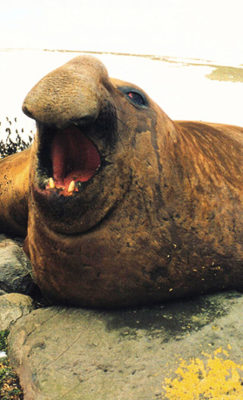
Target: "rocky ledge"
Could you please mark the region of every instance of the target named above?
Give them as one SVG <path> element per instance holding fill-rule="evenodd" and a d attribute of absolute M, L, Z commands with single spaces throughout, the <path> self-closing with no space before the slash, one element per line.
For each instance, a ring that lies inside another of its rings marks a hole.
<path fill-rule="evenodd" d="M 8 354 L 10 361 L 20 378 L 20 382 L 24 391 L 24 400 L 156 400 L 243 399 L 243 295 L 236 292 L 226 292 L 163 304 L 157 306 L 116 311 L 98 311 L 74 308 L 54 307 L 41 307 L 36 300 L 38 292 L 32 282 L 29 262 L 24 255 L 20 241 L 7 238 L 1 235 L 0 241 L 0 330 L 10 329 L 8 340 Z"/>

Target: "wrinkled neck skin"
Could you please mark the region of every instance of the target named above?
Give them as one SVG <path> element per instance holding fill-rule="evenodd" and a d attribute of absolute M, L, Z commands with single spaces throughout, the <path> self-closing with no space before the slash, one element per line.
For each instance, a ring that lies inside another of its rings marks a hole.
<path fill-rule="evenodd" d="M 116 223 L 121 225 L 121 218 L 126 217 L 131 223 L 135 219 L 142 221 L 148 226 L 148 230 L 153 229 L 158 222 L 158 218 L 168 217 L 168 212 L 163 206 L 163 196 L 162 189 L 165 184 L 163 168 L 171 170 L 172 164 L 167 158 L 165 148 L 172 152 L 177 133 L 176 127 L 173 122 L 154 104 L 151 114 L 138 120 L 135 112 L 133 117 L 129 109 L 126 117 L 122 104 L 116 103 L 118 128 L 119 133 L 116 142 L 111 146 L 107 146 L 105 157 L 111 164 L 93 178 L 88 190 L 77 197 L 77 202 L 71 202 L 69 207 L 68 199 L 61 206 L 59 201 L 49 204 L 39 196 L 35 189 L 38 179 L 37 175 L 38 165 L 36 154 L 38 154 L 38 134 L 32 149 L 30 199 L 32 205 L 31 214 L 35 215 L 34 220 L 41 219 L 37 229 L 38 233 L 43 228 L 43 234 L 59 240 L 68 240 L 76 236 L 81 239 L 91 232 L 99 234 L 103 229 L 108 230 L 115 228 Z M 163 126 L 163 132 L 157 131 L 157 123 Z M 126 124 L 125 120 L 129 121 L 129 132 Z M 30 214 L 29 221 L 33 220 Z"/>
<path fill-rule="evenodd" d="M 115 157 L 110 152 L 110 159 L 112 163 L 111 172 L 107 177 L 101 174 L 94 178 L 98 190 L 92 192 L 89 199 L 86 192 L 82 203 L 78 200 L 79 218 L 75 223 L 77 217 L 72 209 L 65 215 L 56 216 L 55 202 L 46 217 L 46 209 L 42 210 L 42 204 L 37 201 L 33 193 L 36 165 L 35 159 L 32 155 L 31 179 L 32 183 L 30 200 L 36 211 L 42 217 L 44 233 L 61 240 L 63 235 L 63 240 L 76 235 L 82 239 L 82 235 L 111 228 L 116 223 L 120 225 L 122 216 L 126 216 L 131 221 L 137 219 L 147 226 L 149 232 L 153 232 L 155 227 L 162 230 L 171 225 L 169 231 L 182 229 L 204 239 L 208 236 L 209 230 L 217 236 L 218 228 L 214 221 L 218 214 L 224 215 L 228 222 L 237 217 L 237 211 L 240 206 L 239 198 L 241 190 L 241 166 L 237 163 L 238 156 L 228 152 L 229 146 L 235 145 L 234 151 L 238 153 L 237 142 L 230 141 L 222 146 L 221 139 L 222 133 L 205 125 L 205 132 L 197 132 L 197 124 L 189 123 L 189 130 L 186 123 L 172 121 L 155 105 L 157 109 L 157 117 L 153 114 L 151 119 L 146 121 L 148 130 L 144 130 L 137 124 L 128 144 L 121 135 L 113 150 Z M 210 154 L 208 144 L 212 136 L 218 140 L 217 149 Z M 225 247 L 223 236 L 224 227 L 221 233 L 222 253 Z M 59 223 L 63 216 L 63 226 L 56 226 L 57 218 Z M 218 157 L 218 163 L 214 166 L 214 157 Z M 235 197 L 233 204 L 226 201 Z M 37 154 L 33 144 L 32 154 Z M 220 202 L 223 198 L 225 205 L 225 209 Z M 163 126 L 163 131 L 156 128 Z M 224 236 L 229 236 L 227 231 Z M 227 162 L 223 164 L 224 158 Z M 235 174 L 231 173 L 236 170 Z"/>
<path fill-rule="evenodd" d="M 119 126 L 119 139 L 110 153 L 111 169 L 94 177 L 95 190 L 90 193 L 67 214 L 57 215 L 54 208 L 52 219 L 50 209 L 46 214 L 46 203 L 44 209 L 34 194 L 35 177 L 31 178 L 29 223 L 28 230 L 28 246 L 36 280 L 49 299 L 84 306 L 113 307 L 152 303 L 163 300 L 236 285 L 238 277 L 235 271 L 240 269 L 240 225 L 236 227 L 240 209 L 239 192 L 239 183 L 226 174 L 221 161 L 226 157 L 231 169 L 239 168 L 227 154 L 227 147 L 220 146 L 220 136 L 215 127 L 200 136 L 195 125 L 194 134 L 184 123 L 173 123 L 155 104 L 150 115 L 137 120 L 129 109 L 128 116 L 120 115 L 118 106 L 118 124 L 129 119 L 130 133 L 126 132 L 126 126 Z M 210 136 L 217 134 L 219 145 L 218 154 L 210 154 Z M 217 166 L 213 166 L 214 156 L 220 157 Z M 140 299 L 146 286 L 146 296 Z M 66 281 L 72 282 L 67 288 Z M 34 156 L 32 162 L 35 166 Z"/>

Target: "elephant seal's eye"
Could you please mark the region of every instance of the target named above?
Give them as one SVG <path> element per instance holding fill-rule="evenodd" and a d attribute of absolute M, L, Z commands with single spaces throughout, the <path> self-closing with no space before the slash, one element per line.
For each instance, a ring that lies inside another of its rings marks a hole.
<path fill-rule="evenodd" d="M 138 90 L 133 88 L 125 87 L 119 87 L 119 91 L 120 89 L 126 96 L 134 105 L 143 106 L 147 107 L 148 106 L 148 102 L 144 94 Z"/>

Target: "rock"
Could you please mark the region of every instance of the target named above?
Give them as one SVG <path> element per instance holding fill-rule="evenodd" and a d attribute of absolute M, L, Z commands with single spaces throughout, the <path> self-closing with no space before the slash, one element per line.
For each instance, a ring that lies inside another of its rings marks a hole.
<path fill-rule="evenodd" d="M 17 321 L 11 329 L 9 337 L 9 354 L 10 360 L 20 377 L 20 381 L 23 388 L 25 400 L 136 400 L 183 399 L 181 395 L 174 397 L 167 397 L 173 385 L 162 394 L 162 385 L 166 378 L 173 378 L 181 359 L 190 364 L 192 356 L 204 361 L 206 357 L 218 357 L 215 368 L 220 377 L 217 381 L 223 382 L 223 390 L 228 390 L 224 384 L 228 378 L 224 375 L 223 362 L 218 353 L 230 360 L 233 366 L 242 363 L 243 334 L 243 315 L 241 311 L 243 306 L 243 296 L 235 292 L 226 292 L 222 294 L 206 296 L 147 308 L 108 312 L 73 308 L 51 307 L 36 310 Z M 196 396 L 191 398 L 204 398 L 200 388 Z M 199 378 L 199 374 L 194 372 L 194 380 Z M 209 356 L 202 355 L 203 351 L 209 353 Z M 189 390 L 193 386 L 189 381 Z"/>
<path fill-rule="evenodd" d="M 14 240 L 6 237 L 6 236 L 1 234 L 0 237 L 0 290 L 8 293 L 12 292 L 16 292 L 31 295 L 35 287 L 35 286 L 31 277 L 31 265 L 23 250 L 21 246 L 22 242 L 18 240 Z"/>
<path fill-rule="evenodd" d="M 7 294 L 0 296 L 0 331 L 9 329 L 12 324 L 16 321 L 23 316 L 28 314 L 34 309 L 33 300 L 28 296 L 16 293 Z"/>
<path fill-rule="evenodd" d="M 215 379 L 224 369 L 218 352 L 228 354 L 226 358 L 234 366 L 241 365 L 240 375 L 243 374 L 242 354 L 243 342 L 243 317 L 241 311 L 243 304 L 243 296 L 235 292 L 228 292 L 146 308 L 110 312 L 58 307 L 51 307 L 34 310 L 33 300 L 28 296 L 12 292 L 38 294 L 31 278 L 31 266 L 22 249 L 22 242 L 0 235 L 0 330 L 10 329 L 9 342 L 9 358 L 18 373 L 25 393 L 24 400 L 81 400 L 135 400 L 182 399 L 183 395 L 173 382 L 181 357 L 187 365 L 188 372 L 193 365 L 195 375 L 188 375 L 189 385 L 198 378 L 192 358 L 197 359 L 205 364 L 207 360 L 202 352 L 208 352 L 211 361 L 216 357 L 217 372 L 213 371 Z M 219 376 L 218 381 L 225 383 L 229 376 Z M 201 398 L 206 393 L 197 391 L 197 398 Z M 165 385 L 165 378 L 171 378 L 170 384 Z M 243 398 L 243 385 L 238 398 Z M 175 391 L 170 398 L 170 389 Z M 189 386 L 187 381 L 183 387 Z"/>

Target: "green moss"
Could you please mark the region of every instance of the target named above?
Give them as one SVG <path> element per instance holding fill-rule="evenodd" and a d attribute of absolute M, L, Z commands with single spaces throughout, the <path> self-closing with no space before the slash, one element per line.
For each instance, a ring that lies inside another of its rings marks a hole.
<path fill-rule="evenodd" d="M 7 360 L 6 360 L 1 363 L 0 364 L 0 399 L 3 400 L 22 400 L 23 398 L 23 394 L 21 389 L 19 385 L 18 379 L 15 373 L 14 373 Z"/>
<path fill-rule="evenodd" d="M 0 365 L 0 400 L 23 400 L 23 394 L 21 389 L 19 385 L 18 377 L 14 372 L 9 364 L 7 357 L 1 360 Z M 8 329 L 4 331 L 0 331 L 0 351 L 7 351 L 7 338 L 9 333 Z"/>
<path fill-rule="evenodd" d="M 4 331 L 0 331 L 0 351 L 6 351 L 7 345 L 7 337 L 9 333 L 9 331 L 7 330 L 2 330 Z"/>

